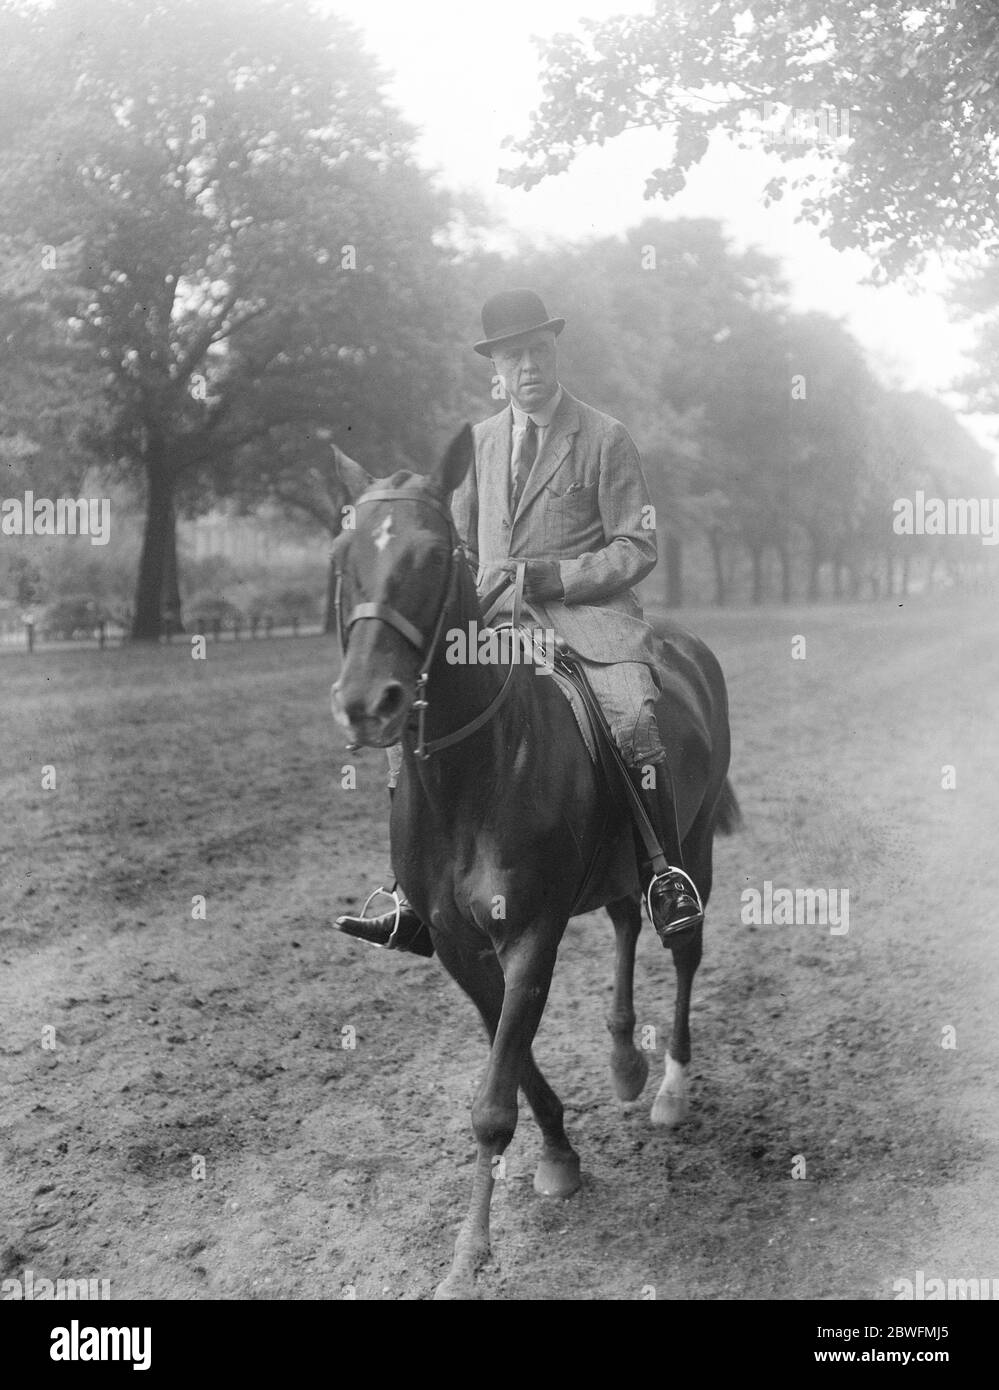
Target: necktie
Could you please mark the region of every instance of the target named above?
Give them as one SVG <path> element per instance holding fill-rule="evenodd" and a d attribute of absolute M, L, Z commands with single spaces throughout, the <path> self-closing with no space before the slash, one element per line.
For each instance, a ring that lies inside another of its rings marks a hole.
<path fill-rule="evenodd" d="M 538 425 L 529 415 L 521 445 L 520 454 L 514 466 L 513 485 L 511 497 L 511 512 L 515 513 L 537 454 Z"/>

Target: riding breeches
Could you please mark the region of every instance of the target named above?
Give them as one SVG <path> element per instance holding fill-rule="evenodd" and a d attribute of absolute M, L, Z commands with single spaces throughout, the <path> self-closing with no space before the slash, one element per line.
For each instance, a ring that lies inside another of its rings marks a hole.
<path fill-rule="evenodd" d="M 583 667 L 617 744 L 627 765 L 636 769 L 663 761 L 666 757 L 656 719 L 655 704 L 660 692 L 652 671 L 647 665 L 640 663 L 598 663 L 576 657 L 577 662 Z M 386 748 L 389 767 L 388 786 L 394 789 L 402 764 L 402 754 L 399 744 Z"/>
<path fill-rule="evenodd" d="M 656 720 L 655 705 L 660 692 L 652 670 L 643 663 L 599 663 L 576 657 L 584 670 L 626 764 L 630 767 L 638 768 L 664 760 L 666 756 Z"/>

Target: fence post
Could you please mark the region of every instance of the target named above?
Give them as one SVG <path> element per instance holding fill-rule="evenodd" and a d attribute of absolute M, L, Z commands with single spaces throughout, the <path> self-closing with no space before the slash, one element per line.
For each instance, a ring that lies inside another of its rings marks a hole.
<path fill-rule="evenodd" d="M 250 630 L 252 639 L 256 639 L 258 635 L 259 621 L 260 621 L 259 614 L 255 613 L 250 620 Z"/>
<path fill-rule="evenodd" d="M 221 635 L 222 619 L 217 615 L 212 621 L 213 635 L 214 641 L 219 642 Z"/>
<path fill-rule="evenodd" d="M 34 618 L 25 618 L 24 623 L 26 632 L 27 648 L 28 653 L 31 654 L 34 649 Z"/>
<path fill-rule="evenodd" d="M 98 626 L 98 634 L 99 650 L 103 651 L 106 644 L 106 619 L 100 618 Z"/>

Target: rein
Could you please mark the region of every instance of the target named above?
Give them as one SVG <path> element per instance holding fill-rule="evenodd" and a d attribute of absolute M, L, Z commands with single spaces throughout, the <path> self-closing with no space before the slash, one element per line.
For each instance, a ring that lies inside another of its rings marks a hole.
<path fill-rule="evenodd" d="M 448 562 L 448 573 L 441 603 L 429 640 L 419 628 L 392 606 L 384 603 L 366 602 L 356 605 L 344 622 L 342 607 L 342 572 L 337 571 L 334 601 L 341 655 L 346 656 L 350 631 L 357 622 L 366 620 L 383 622 L 398 632 L 420 655 L 420 667 L 412 709 L 417 712 L 417 738 L 415 756 L 425 762 L 435 753 L 464 741 L 483 727 L 493 718 L 509 695 L 516 664 L 512 660 L 499 692 L 480 714 L 454 732 L 433 740 L 426 739 L 426 719 L 429 706 L 427 691 L 430 669 L 436 656 L 448 610 L 457 594 L 458 565 L 463 553 L 450 512 L 443 500 L 398 489 L 370 489 L 355 503 L 358 509 L 369 502 L 388 501 L 405 501 L 430 507 L 442 516 L 448 524 L 451 546 Z M 513 621 L 514 632 L 519 627 L 527 562 L 518 561 L 514 580 Z M 347 745 L 352 750 L 360 745 Z"/>

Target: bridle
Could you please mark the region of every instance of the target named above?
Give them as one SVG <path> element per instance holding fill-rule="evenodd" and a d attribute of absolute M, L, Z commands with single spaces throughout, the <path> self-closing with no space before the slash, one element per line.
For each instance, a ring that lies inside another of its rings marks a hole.
<path fill-rule="evenodd" d="M 509 694 L 516 663 L 511 662 L 500 690 L 483 712 L 456 731 L 435 740 L 426 740 L 426 718 L 429 705 L 427 690 L 430 670 L 439 647 L 447 614 L 457 594 L 459 570 L 464 554 L 449 508 L 441 498 L 394 488 L 379 488 L 366 491 L 355 505 L 356 511 L 367 504 L 383 501 L 406 502 L 433 508 L 448 524 L 450 546 L 447 576 L 440 607 L 429 637 L 389 603 L 367 602 L 356 605 L 344 621 L 342 605 L 342 571 L 337 569 L 334 602 L 341 656 L 346 656 L 351 629 L 360 621 L 381 621 L 396 630 L 421 656 L 412 709 L 417 713 L 416 757 L 424 762 L 437 752 L 461 742 L 476 732 L 493 718 Z M 519 561 L 514 585 L 513 626 L 515 633 L 519 625 L 526 565 Z M 352 751 L 361 745 L 347 745 Z"/>

